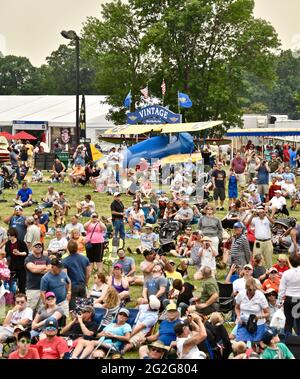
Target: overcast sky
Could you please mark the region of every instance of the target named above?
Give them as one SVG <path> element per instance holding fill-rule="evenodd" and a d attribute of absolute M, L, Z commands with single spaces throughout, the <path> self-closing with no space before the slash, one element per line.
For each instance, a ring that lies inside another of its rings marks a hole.
<path fill-rule="evenodd" d="M 60 35 L 60 31 L 66 29 L 75 29 L 79 34 L 82 27 L 82 23 L 86 20 L 87 16 L 99 17 L 101 4 L 106 0 L 5 0 L 0 0 L 0 50 L 6 54 L 10 54 L 28 57 L 33 64 L 38 66 L 45 62 L 45 57 L 58 48 L 59 44 L 66 42 Z M 255 12 L 255 16 L 263 18 L 271 22 L 277 31 L 282 42 L 284 48 L 291 48 L 295 46 L 300 46 L 300 24 L 298 20 L 300 12 L 300 0 L 255 0 L 256 5 Z"/>

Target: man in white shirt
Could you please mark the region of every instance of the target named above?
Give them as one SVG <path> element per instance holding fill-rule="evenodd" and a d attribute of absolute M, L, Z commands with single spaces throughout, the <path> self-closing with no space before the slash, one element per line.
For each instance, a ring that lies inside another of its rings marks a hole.
<path fill-rule="evenodd" d="M 65 227 L 65 233 L 67 238 L 70 238 L 71 234 L 71 231 L 74 229 L 78 229 L 82 235 L 83 233 L 84 235 L 85 231 L 83 225 L 83 224 L 78 222 L 78 217 L 79 216 L 75 215 L 71 217 L 71 223 L 68 223 Z"/>
<path fill-rule="evenodd" d="M 284 197 L 286 197 L 291 198 L 296 192 L 296 187 L 294 183 L 293 183 L 291 179 L 286 179 L 288 180 L 285 180 L 281 187 L 281 190 Z"/>
<path fill-rule="evenodd" d="M 68 242 L 66 238 L 63 235 L 63 233 L 61 229 L 57 228 L 56 231 L 56 238 L 55 238 L 51 240 L 50 241 L 47 251 L 48 251 L 48 255 L 60 253 L 62 254 L 66 251 Z"/>
<path fill-rule="evenodd" d="M 278 190 L 274 191 L 275 195 L 267 204 L 266 202 L 266 206 L 269 206 L 269 209 L 271 209 L 271 218 L 273 218 L 276 212 L 281 211 L 285 208 L 286 208 L 286 201 L 285 197 L 282 196 L 282 192 L 281 190 Z"/>
<path fill-rule="evenodd" d="M 156 248 L 156 245 L 158 240 L 158 236 L 157 234 L 153 232 L 153 226 L 150 224 L 146 224 L 144 228 L 145 229 L 145 233 L 142 233 L 140 237 L 141 245 L 139 249 L 141 249 L 140 250 L 142 254 L 144 250 L 150 250 L 150 251 Z"/>
<path fill-rule="evenodd" d="M 272 267 L 273 263 L 272 264 L 273 248 L 273 244 L 271 240 L 271 226 L 275 221 L 267 214 L 262 206 L 261 206 L 257 208 L 257 210 L 252 212 L 251 217 L 248 219 L 247 224 L 254 228 L 254 234 L 256 240 L 254 244 L 253 253 L 254 256 L 261 254 L 264 258 L 265 263 L 268 268 Z"/>
<path fill-rule="evenodd" d="M 16 293 L 15 307 L 8 311 L 2 326 L 0 326 L 0 358 L 2 355 L 2 343 L 6 341 L 7 338 L 13 336 L 15 325 L 21 325 L 26 328 L 28 327 L 33 318 L 33 313 L 32 309 L 27 306 L 27 299 L 26 295 L 21 293 Z"/>
<path fill-rule="evenodd" d="M 246 288 L 246 283 L 247 279 L 252 278 L 253 272 L 253 268 L 251 264 L 247 264 L 243 266 L 243 277 L 240 278 L 235 280 L 233 283 L 233 295 L 235 296 Z M 255 283 L 256 282 L 258 287 L 262 286 L 261 285 L 260 281 L 257 279 L 255 279 Z"/>
<path fill-rule="evenodd" d="M 174 330 L 177 337 L 176 342 L 177 350 L 177 354 L 179 359 L 206 359 L 205 353 L 199 350 L 198 345 L 206 339 L 207 335 L 206 330 L 204 326 L 200 315 L 194 312 L 186 316 L 188 317 L 185 321 L 181 321 L 174 326 Z M 190 325 L 193 330 L 192 332 L 190 329 Z"/>
<path fill-rule="evenodd" d="M 120 153 L 116 151 L 116 148 L 114 147 L 113 146 L 107 158 L 107 160 L 108 164 L 114 166 L 115 164 L 120 162 Z"/>

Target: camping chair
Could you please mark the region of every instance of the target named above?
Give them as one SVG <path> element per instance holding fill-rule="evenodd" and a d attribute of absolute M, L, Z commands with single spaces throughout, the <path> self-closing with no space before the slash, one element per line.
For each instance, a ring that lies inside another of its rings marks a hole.
<path fill-rule="evenodd" d="M 289 212 L 286 205 L 283 205 L 281 209 L 277 210 L 274 215 L 274 219 L 276 219 L 285 218 L 286 216 L 289 217 Z"/>
<path fill-rule="evenodd" d="M 231 318 L 234 307 L 233 287 L 232 283 L 226 284 L 228 283 L 225 283 L 217 282 L 219 290 L 219 312 L 221 312 L 225 319 L 225 314 L 230 314 L 229 318 L 228 322 Z"/>
<path fill-rule="evenodd" d="M 107 245 L 106 243 L 105 251 L 103 259 L 103 266 L 105 274 L 108 275 L 110 274 L 111 268 L 116 260 L 118 260 L 117 252 L 118 248 L 123 248 L 123 242 L 124 241 L 119 238 L 112 238 L 110 239 L 109 239 Z"/>

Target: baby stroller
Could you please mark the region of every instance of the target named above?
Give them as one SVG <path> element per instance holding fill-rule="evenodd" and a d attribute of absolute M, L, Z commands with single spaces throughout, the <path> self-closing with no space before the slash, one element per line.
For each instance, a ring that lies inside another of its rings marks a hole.
<path fill-rule="evenodd" d="M 166 222 L 161 228 L 159 234 L 159 239 L 160 245 L 159 254 L 162 255 L 167 253 L 171 250 L 176 248 L 175 247 L 176 240 L 182 229 L 182 224 L 178 221 L 173 220 Z"/>
<path fill-rule="evenodd" d="M 16 189 L 18 188 L 18 184 L 14 181 L 16 176 L 15 170 L 14 170 L 11 168 L 4 165 L 3 167 L 2 165 L 2 176 L 4 180 L 4 189 Z"/>
<path fill-rule="evenodd" d="M 288 229 L 294 226 L 296 222 L 294 218 L 283 218 L 275 220 L 275 221 L 271 228 L 272 235 L 271 239 L 274 247 L 274 253 L 280 254 L 281 253 L 286 253 L 287 249 L 289 248 L 289 244 L 283 240 L 281 240 L 281 238 Z"/>

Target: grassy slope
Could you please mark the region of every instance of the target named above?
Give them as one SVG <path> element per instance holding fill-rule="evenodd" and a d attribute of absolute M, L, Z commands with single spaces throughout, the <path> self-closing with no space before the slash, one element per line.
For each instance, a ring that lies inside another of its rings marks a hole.
<path fill-rule="evenodd" d="M 83 200 L 85 194 L 92 194 L 92 199 L 96 205 L 96 209 L 99 213 L 99 214 L 107 217 L 110 216 L 110 204 L 112 200 L 112 197 L 106 194 L 93 193 L 90 186 L 72 188 L 66 179 L 66 183 L 55 183 L 54 186 L 57 191 L 66 191 L 66 198 L 70 201 L 71 209 L 67 218 L 67 222 L 69 222 L 70 216 L 76 213 L 76 201 Z M 1 197 L 9 202 L 5 203 L 0 203 L 0 225 L 6 226 L 3 222 L 3 217 L 12 213 L 13 212 L 12 201 L 15 197 L 16 190 L 5 190 Z M 44 183 L 34 184 L 30 185 L 33 191 L 33 199 L 38 201 L 47 193 L 47 188 L 50 184 L 47 180 L 48 173 L 44 171 Z M 128 306 L 133 307 L 136 305 L 134 300 L 141 296 L 142 287 L 136 286 L 132 286 L 130 290 L 131 298 L 133 300 Z M 190 266 L 189 271 L 189 277 L 185 280 L 197 286 L 197 294 L 201 289 L 201 282 L 193 280 L 193 275 L 196 269 Z M 131 239 L 127 239 L 125 244 L 134 250 L 139 244 L 139 240 Z M 143 255 L 134 255 L 137 269 L 137 274 L 139 274 L 139 263 L 142 261 Z M 223 281 L 225 277 L 225 270 L 218 270 L 217 277 L 218 280 Z M 131 204 L 131 197 L 123 195 L 122 200 L 127 207 Z M 29 208 L 25 208 L 24 213 L 26 215 L 30 215 L 33 213 L 35 205 Z M 227 212 L 223 211 L 216 214 L 218 218 L 222 219 Z M 136 351 L 132 353 L 128 353 L 128 358 L 133 358 L 137 357 Z M 298 213 L 298 210 L 290 212 L 292 216 L 297 217 Z M 85 223 L 88 219 L 83 218 L 79 221 Z M 50 237 L 47 237 L 46 242 L 46 247 L 49 242 Z M 226 209 L 228 208 L 228 204 L 226 201 Z M 274 261 L 276 260 L 276 256 L 274 256 Z M 52 226 L 51 222 L 48 226 Z M 287 205 L 290 205 L 289 200 Z M 28 178 L 30 180 L 30 173 Z"/>

